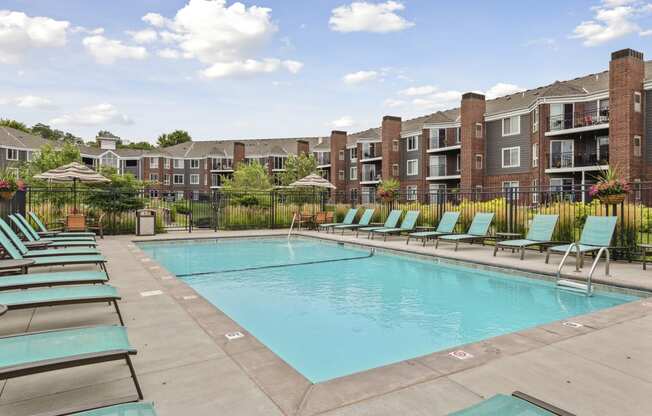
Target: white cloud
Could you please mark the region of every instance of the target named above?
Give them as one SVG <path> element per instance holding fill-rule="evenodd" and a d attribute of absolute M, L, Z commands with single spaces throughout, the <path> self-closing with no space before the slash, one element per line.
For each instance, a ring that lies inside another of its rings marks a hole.
<path fill-rule="evenodd" d="M 373 80 L 377 78 L 379 74 L 377 71 L 357 71 L 357 72 L 346 74 L 343 78 L 344 83 L 351 85 L 365 82 Z"/>
<path fill-rule="evenodd" d="M 395 12 L 404 10 L 405 6 L 401 3 L 396 1 L 388 1 L 384 3 L 371 3 L 364 1 L 359 1 L 346 5 L 340 6 L 332 10 L 332 14 L 329 21 L 330 27 L 332 30 L 340 32 L 366 32 L 383 33 L 399 31 L 412 27 L 414 23 L 407 20 Z"/>
<path fill-rule="evenodd" d="M 31 95 L 27 95 L 21 96 L 7 98 L 0 100 L 0 104 L 13 105 L 21 108 L 36 109 L 50 109 L 55 107 L 53 103 L 50 99 L 43 97 Z"/>
<path fill-rule="evenodd" d="M 383 103 L 384 106 L 390 108 L 395 108 L 404 106 L 408 103 L 407 102 L 403 100 L 391 99 L 385 99 Z"/>
<path fill-rule="evenodd" d="M 491 87 L 484 93 L 487 99 L 491 99 L 512 94 L 523 91 L 526 89 L 513 84 L 503 83 L 498 83 Z"/>
<path fill-rule="evenodd" d="M 152 43 L 158 40 L 158 35 L 156 31 L 151 29 L 146 29 L 138 31 L 127 31 L 126 33 L 131 36 L 134 42 L 140 44 L 145 44 Z"/>
<path fill-rule="evenodd" d="M 46 17 L 31 17 L 22 12 L 18 12 L 5 10 L 0 10 L 0 63 L 11 64 L 19 63 L 27 50 L 35 48 L 44 48 L 61 47 L 66 44 L 66 33 L 70 25 L 68 21 L 59 21 Z"/>
<path fill-rule="evenodd" d="M 170 25 L 171 22 L 167 19 L 161 15 L 157 13 L 148 13 L 142 17 L 142 20 L 147 23 L 155 27 L 160 28 Z"/>
<path fill-rule="evenodd" d="M 158 51 L 157 50 L 157 55 L 162 58 L 167 59 L 179 59 L 181 56 L 180 52 L 177 50 L 169 48 L 165 48 Z"/>
<path fill-rule="evenodd" d="M 355 123 L 352 117 L 348 116 L 344 116 L 335 120 L 330 123 L 332 127 L 338 129 L 342 129 L 351 127 L 355 125 Z"/>
<path fill-rule="evenodd" d="M 571 37 L 582 40 L 583 45 L 590 47 L 597 46 L 631 34 L 638 33 L 644 36 L 647 31 L 642 30 L 636 22 L 641 16 L 652 12 L 652 4 L 646 3 L 639 0 L 603 0 L 600 5 L 592 8 L 595 17 L 591 20 L 583 21 L 575 28 Z"/>
<path fill-rule="evenodd" d="M 299 62 L 290 60 L 282 61 L 278 59 L 269 58 L 261 60 L 249 59 L 241 61 L 223 62 L 218 62 L 201 71 L 202 75 L 207 78 L 245 77 L 260 74 L 276 72 L 281 69 L 285 69 L 289 72 L 295 74 L 301 70 L 303 64 Z"/>
<path fill-rule="evenodd" d="M 461 92 L 453 90 L 449 91 L 440 91 L 428 96 L 413 99 L 412 104 L 417 108 L 423 110 L 442 110 L 459 106 L 462 94 Z"/>
<path fill-rule="evenodd" d="M 638 34 L 641 36 L 652 36 L 652 30 L 645 30 L 647 31 L 643 31 Z"/>
<path fill-rule="evenodd" d="M 132 46 L 124 45 L 121 41 L 109 39 L 100 35 L 84 37 L 82 42 L 88 51 L 95 59 L 99 64 L 111 64 L 120 59 L 132 59 L 141 60 L 147 58 L 148 54 L 147 50 L 143 47 L 139 46 Z"/>
<path fill-rule="evenodd" d="M 399 91 L 399 95 L 410 96 L 419 96 L 432 94 L 438 90 L 437 86 L 427 85 L 422 86 L 410 87 L 406 89 Z"/>
<path fill-rule="evenodd" d="M 93 106 L 85 107 L 74 113 L 66 114 L 50 120 L 50 123 L 54 125 L 82 125 L 89 126 L 98 125 L 119 124 L 126 125 L 134 122 L 127 116 L 118 112 L 118 111 L 112 104 L 104 103 Z"/>

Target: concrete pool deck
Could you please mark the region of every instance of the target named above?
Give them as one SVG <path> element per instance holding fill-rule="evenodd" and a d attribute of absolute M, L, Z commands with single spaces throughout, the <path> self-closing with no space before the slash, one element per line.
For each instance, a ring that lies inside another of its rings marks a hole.
<path fill-rule="evenodd" d="M 463 361 L 452 356 L 448 350 L 314 385 L 310 383 L 242 328 L 149 258 L 132 244 L 132 240 L 274 235 L 285 232 L 277 231 L 171 233 L 148 238 L 130 236 L 108 237 L 100 241 L 100 249 L 108 258 L 112 284 L 118 288 L 123 298 L 120 304 L 132 344 L 139 350 L 134 362 L 146 399 L 154 402 L 160 415 L 318 415 L 441 415 L 466 407 L 494 394 L 520 390 L 579 415 L 649 415 L 652 402 L 652 301 L 642 300 L 571 319 L 580 326 L 557 322 L 455 348 L 472 355 Z M 0 382 L 0 415 L 26 415 L 134 394 L 127 367 L 121 361 L 58 371 Z M 306 236 L 369 244 L 375 247 L 401 250 L 491 265 L 516 267 L 539 273 L 554 273 L 561 256 L 555 256 L 548 266 L 538 252 L 527 252 L 525 261 L 518 260 L 518 255 L 504 250 L 494 259 L 491 248 L 465 245 L 456 254 L 449 244 L 437 250 L 416 243 L 406 246 L 405 239 L 391 239 L 386 242 L 304 231 Z M 9 312 L 0 319 L 0 336 L 18 332 L 118 322 L 112 308 L 104 303 Z M 613 263 L 612 277 L 602 276 L 602 266 L 595 277 L 620 286 L 652 290 L 652 270 L 642 271 L 640 264 Z M 223 334 L 233 331 L 243 331 L 245 338 L 228 341 Z M 566 270 L 572 275 L 572 260 Z"/>

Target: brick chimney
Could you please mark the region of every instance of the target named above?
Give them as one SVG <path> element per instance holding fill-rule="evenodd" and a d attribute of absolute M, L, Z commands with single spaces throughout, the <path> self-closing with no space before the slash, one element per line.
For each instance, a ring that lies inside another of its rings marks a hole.
<path fill-rule="evenodd" d="M 297 140 L 297 156 L 298 156 L 302 154 L 309 155 L 309 150 L 310 152 L 309 146 L 309 142 L 304 140 Z"/>
<path fill-rule="evenodd" d="M 384 116 L 382 120 L 381 129 L 381 147 L 382 161 L 381 174 L 383 179 L 390 178 L 392 177 L 392 165 L 400 163 L 400 146 L 393 146 L 393 142 L 396 140 L 400 141 L 402 124 L 402 120 L 400 117 L 390 116 Z"/>
<path fill-rule="evenodd" d="M 461 110 L 460 114 L 461 120 L 461 188 L 466 189 L 470 189 L 483 184 L 485 164 L 485 130 L 484 115 L 486 111 L 486 105 L 485 96 L 477 93 L 470 92 L 462 95 Z M 482 155 L 483 160 L 482 169 L 476 169 L 475 158 L 478 154 Z"/>
<path fill-rule="evenodd" d="M 241 142 L 234 142 L 233 145 L 233 165 L 234 169 L 239 165 L 237 164 L 243 163 L 245 160 L 245 144 Z"/>
<path fill-rule="evenodd" d="M 335 130 L 331 132 L 330 141 L 331 156 L 330 181 L 336 186 L 338 191 L 346 191 L 346 181 L 340 181 L 338 174 L 339 170 L 346 170 L 346 160 L 340 160 L 340 151 L 345 151 L 347 142 L 347 132 Z"/>
<path fill-rule="evenodd" d="M 635 138 L 640 141 L 641 154 L 644 154 L 645 145 L 643 141 L 644 119 L 643 97 L 644 93 L 643 84 L 645 71 L 644 66 L 643 53 L 630 49 L 624 49 L 612 53 L 610 64 L 609 79 L 609 162 L 611 167 L 616 167 L 620 175 L 627 180 L 641 179 L 644 175 L 643 161 L 641 156 L 635 156 Z"/>

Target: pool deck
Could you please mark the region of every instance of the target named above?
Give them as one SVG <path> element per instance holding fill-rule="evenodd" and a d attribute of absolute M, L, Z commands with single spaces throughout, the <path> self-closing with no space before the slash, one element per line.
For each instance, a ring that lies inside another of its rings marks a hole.
<path fill-rule="evenodd" d="M 134 362 L 146 399 L 153 401 L 160 415 L 397 415 L 444 415 L 496 394 L 520 390 L 578 415 L 650 415 L 652 399 L 652 299 L 638 301 L 572 319 L 572 324 L 556 322 L 452 349 L 466 351 L 468 359 L 456 358 L 447 350 L 314 385 L 300 375 L 246 331 L 141 252 L 131 240 L 277 235 L 285 232 L 280 231 L 171 233 L 149 238 L 130 236 L 108 237 L 100 241 L 100 250 L 108 257 L 111 282 L 122 293 L 121 307 L 132 344 L 139 350 Z M 125 363 L 113 362 L 13 379 L 0 383 L 0 416 L 27 415 L 135 394 Z M 435 250 L 415 242 L 406 247 L 405 239 L 391 238 L 387 242 L 305 231 L 306 236 L 367 244 L 371 246 L 474 263 L 481 267 L 502 266 L 517 267 L 527 272 L 554 274 L 561 256 L 554 256 L 550 265 L 545 265 L 541 254 L 529 251 L 522 262 L 507 249 L 494 258 L 490 247 L 463 245 L 457 253 L 450 244 Z M 64 327 L 118 323 L 112 308 L 104 303 L 13 311 L 0 318 L 0 335 Z M 640 264 L 612 263 L 612 277 L 604 276 L 601 266 L 595 280 L 620 286 L 652 291 L 652 270 L 642 271 Z M 229 342 L 223 334 L 239 330 L 246 336 Z M 578 279 L 570 260 L 567 273 Z"/>

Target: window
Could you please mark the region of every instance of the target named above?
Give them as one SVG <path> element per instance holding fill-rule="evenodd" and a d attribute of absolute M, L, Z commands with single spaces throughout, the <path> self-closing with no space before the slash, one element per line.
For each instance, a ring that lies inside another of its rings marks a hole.
<path fill-rule="evenodd" d="M 418 136 L 411 136 L 406 139 L 407 144 L 407 151 L 414 151 L 418 150 Z"/>
<path fill-rule="evenodd" d="M 397 164 L 393 164 L 392 167 L 392 176 L 394 177 L 398 177 L 399 175 L 399 165 Z"/>
<path fill-rule="evenodd" d="M 149 190 L 149 194 L 150 198 L 158 198 L 159 196 L 159 191 L 157 190 Z"/>
<path fill-rule="evenodd" d="M 159 175 L 156 173 L 150 173 L 149 176 L 149 180 L 152 182 L 158 182 L 159 179 Z"/>
<path fill-rule="evenodd" d="M 539 121 L 539 110 L 538 106 L 533 110 L 532 115 L 532 132 L 535 133 L 538 131 Z"/>
<path fill-rule="evenodd" d="M 199 174 L 191 174 L 190 177 L 190 184 L 193 185 L 199 185 L 200 183 L 200 178 Z"/>
<path fill-rule="evenodd" d="M 199 191 L 191 191 L 191 197 L 193 201 L 198 201 L 199 199 L 200 194 Z"/>
<path fill-rule="evenodd" d="M 446 164 L 447 160 L 446 155 L 432 155 L 429 159 L 429 169 L 428 176 L 433 177 L 442 176 L 446 176 L 447 172 Z"/>
<path fill-rule="evenodd" d="M 190 168 L 193 169 L 199 169 L 200 165 L 200 160 L 198 159 L 191 159 L 190 162 Z"/>
<path fill-rule="evenodd" d="M 429 196 L 429 202 L 434 203 L 441 204 L 445 202 L 446 198 L 446 184 L 431 183 L 428 190 Z"/>
<path fill-rule="evenodd" d="M 357 180 L 357 166 L 351 166 L 350 169 L 350 180 L 354 181 Z"/>
<path fill-rule="evenodd" d="M 358 189 L 356 188 L 354 188 L 350 190 L 350 201 L 357 201 L 358 199 Z"/>
<path fill-rule="evenodd" d="M 176 190 L 175 195 L 176 200 L 183 200 L 184 198 L 184 192 L 182 191 L 177 191 Z"/>
<path fill-rule="evenodd" d="M 285 167 L 286 157 L 274 156 L 273 159 L 273 169 L 276 170 L 281 170 L 285 169 Z"/>
<path fill-rule="evenodd" d="M 461 142 L 461 127 L 457 127 L 455 130 L 455 142 L 456 144 L 460 144 Z"/>
<path fill-rule="evenodd" d="M 183 169 L 184 167 L 184 160 L 182 159 L 173 159 L 173 168 L 176 169 Z"/>
<path fill-rule="evenodd" d="M 507 136 L 516 135 L 520 133 L 520 116 L 513 116 L 511 117 L 502 119 L 503 136 Z"/>
<path fill-rule="evenodd" d="M 409 201 L 416 201 L 417 199 L 417 191 L 418 189 L 416 185 L 410 185 L 406 187 L 406 199 Z"/>
<path fill-rule="evenodd" d="M 125 167 L 137 167 L 138 165 L 138 160 L 132 159 L 128 160 L 125 160 Z"/>
<path fill-rule="evenodd" d="M 170 183 L 170 176 L 169 174 L 165 174 L 164 177 L 164 185 L 169 185 Z"/>
<path fill-rule="evenodd" d="M 204 186 L 208 186 L 208 175 L 207 173 L 204 177 Z"/>
<path fill-rule="evenodd" d="M 641 136 L 634 136 L 633 142 L 634 146 L 633 153 L 635 154 L 633 155 L 639 157 L 642 155 L 641 144 Z"/>
<path fill-rule="evenodd" d="M 357 147 L 352 147 L 354 148 L 349 149 L 349 156 L 351 161 L 356 161 L 357 159 Z"/>
<path fill-rule="evenodd" d="M 635 93 L 634 91 L 634 111 L 637 112 L 641 112 L 642 102 L 642 96 L 641 92 L 636 91 Z"/>
<path fill-rule="evenodd" d="M 412 159 L 407 161 L 407 170 L 406 175 L 409 176 L 413 176 L 418 175 L 418 159 Z"/>
<path fill-rule="evenodd" d="M 180 174 L 174 174 L 173 177 L 173 184 L 178 185 L 183 185 L 184 183 L 184 175 Z"/>
<path fill-rule="evenodd" d="M 154 169 L 159 167 L 159 159 L 156 157 L 150 157 L 149 160 L 149 164 L 150 168 L 154 168 Z"/>
<path fill-rule="evenodd" d="M 164 169 L 169 169 L 170 167 L 170 160 L 169 158 L 165 158 L 164 161 Z"/>
<path fill-rule="evenodd" d="M 345 180 L 345 175 L 344 170 L 339 170 L 338 173 L 338 180 L 343 181 Z"/>
<path fill-rule="evenodd" d="M 345 152 L 344 150 L 340 150 L 338 154 L 338 157 L 340 161 L 344 161 L 345 159 Z"/>
<path fill-rule="evenodd" d="M 640 202 L 641 198 L 641 179 L 634 179 L 634 190 L 635 200 Z"/>
<path fill-rule="evenodd" d="M 7 152 L 7 160 L 18 160 L 18 150 L 16 149 L 9 149 L 8 147 Z"/>
<path fill-rule="evenodd" d="M 503 191 L 507 190 L 508 189 L 518 189 L 519 187 L 519 181 L 503 181 L 502 184 Z"/>
<path fill-rule="evenodd" d="M 111 167 L 117 169 L 118 167 L 118 159 L 116 155 L 112 153 L 107 153 L 101 157 L 100 162 L 102 166 L 106 166 Z"/>
<path fill-rule="evenodd" d="M 481 154 L 476 154 L 475 157 L 475 169 L 479 169 L 477 170 L 483 169 L 483 155 Z"/>
<path fill-rule="evenodd" d="M 482 123 L 476 123 L 475 126 L 475 137 L 478 138 L 482 138 L 483 136 L 483 127 Z"/>
<path fill-rule="evenodd" d="M 434 149 L 446 147 L 446 129 L 442 128 L 436 129 L 430 129 L 430 139 L 429 148 Z"/>
<path fill-rule="evenodd" d="M 520 147 L 511 147 L 507 148 L 502 148 L 502 167 L 507 168 L 520 167 Z"/>
<path fill-rule="evenodd" d="M 533 145 L 532 143 L 532 167 L 538 167 L 538 157 L 539 159 L 538 150 L 538 143 L 534 143 Z"/>
<path fill-rule="evenodd" d="M 392 145 L 392 151 L 397 152 L 399 151 L 399 141 L 397 140 L 393 140 Z"/>
<path fill-rule="evenodd" d="M 460 172 L 461 168 L 461 155 L 458 153 L 456 157 L 456 172 Z"/>
<path fill-rule="evenodd" d="M 533 179 L 532 182 L 532 192 L 531 197 L 532 203 L 537 204 L 539 199 L 538 189 L 538 181 L 537 179 Z"/>

